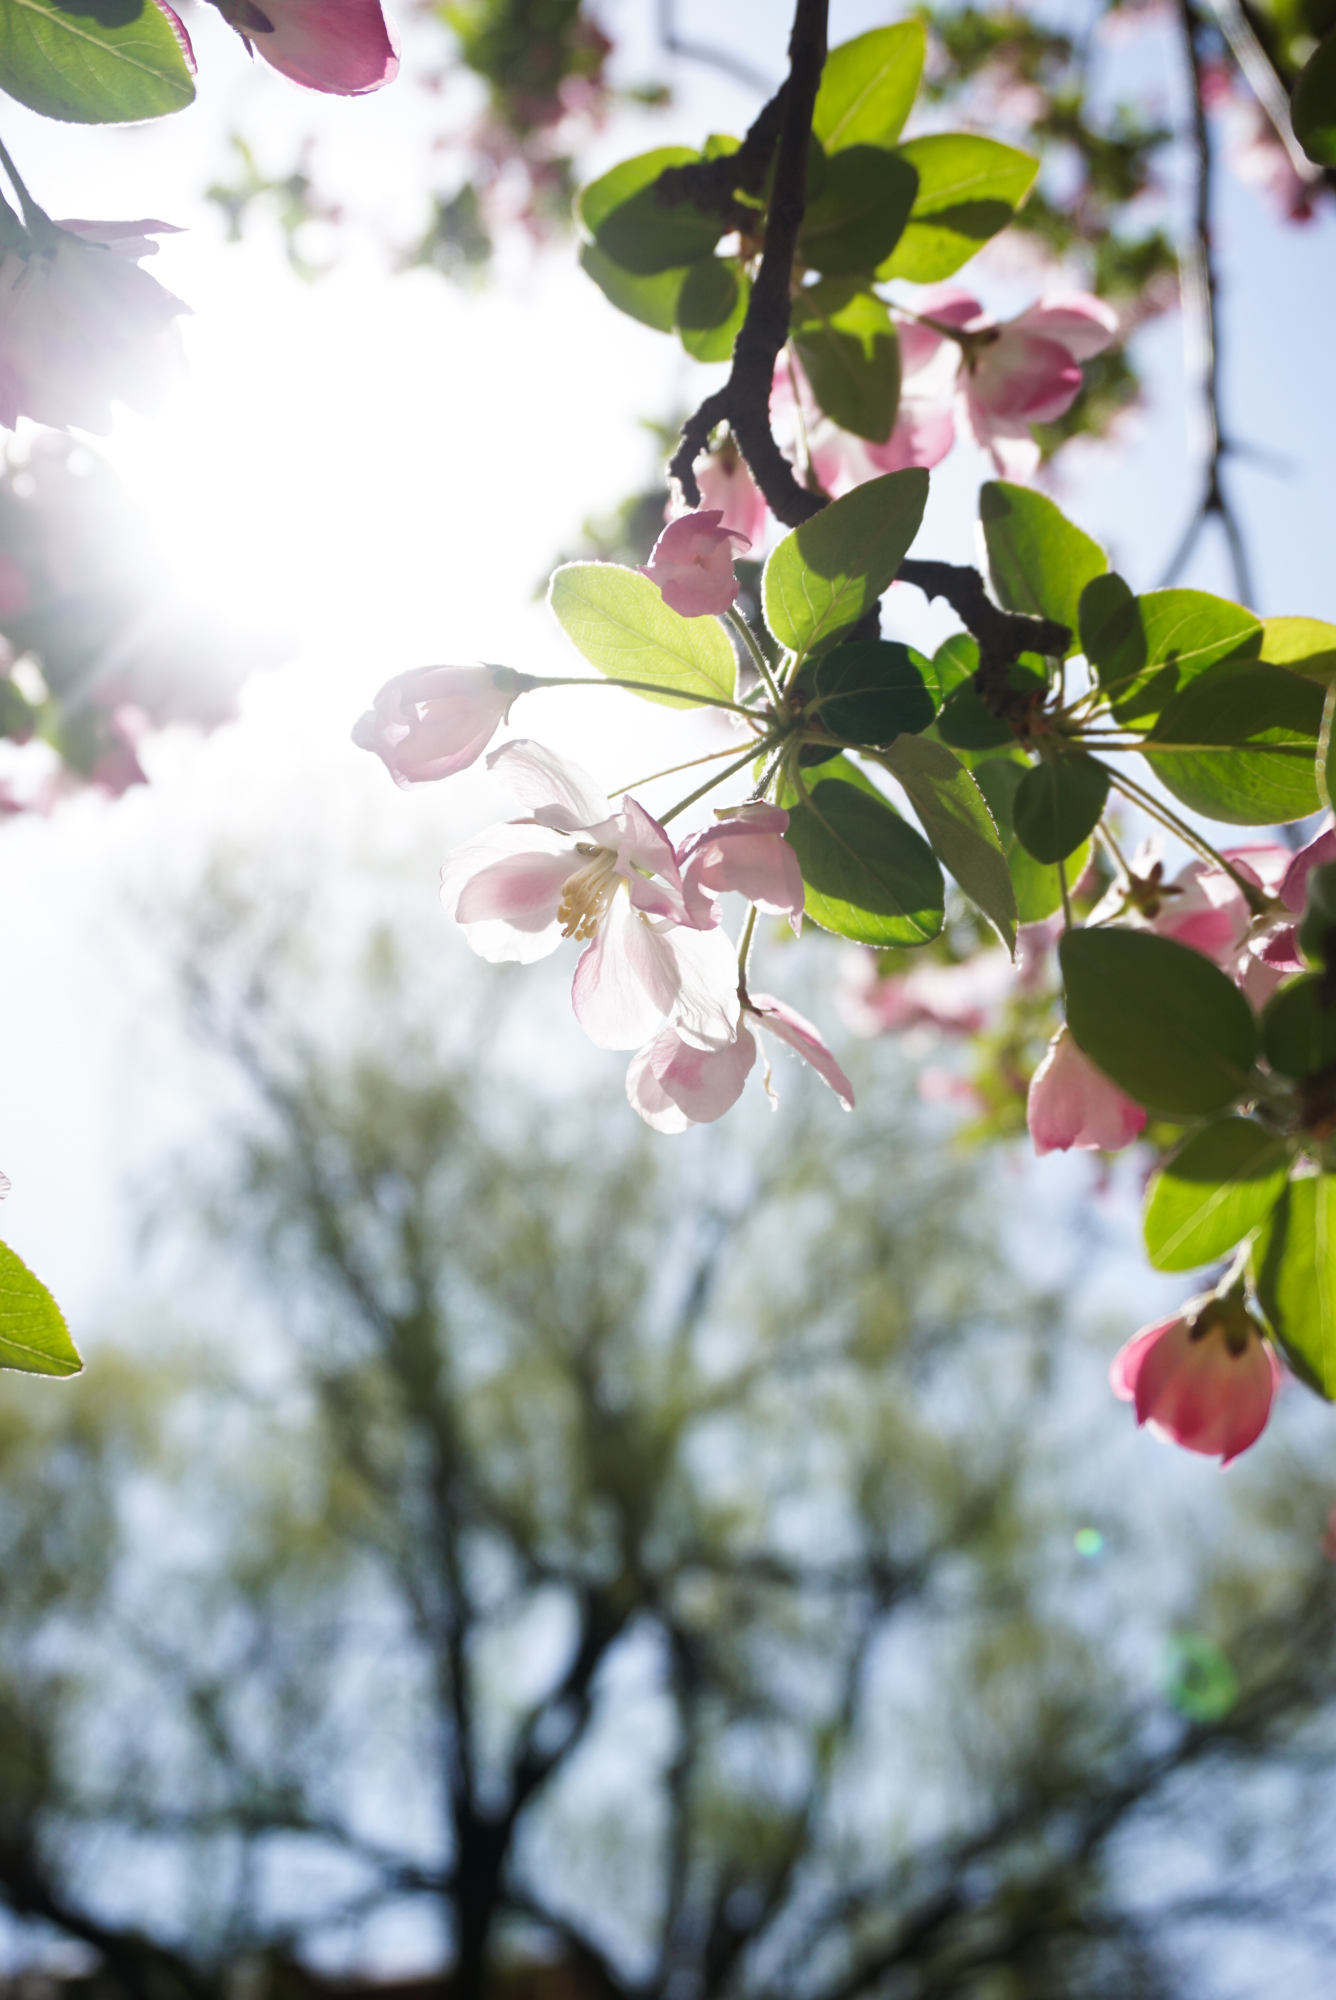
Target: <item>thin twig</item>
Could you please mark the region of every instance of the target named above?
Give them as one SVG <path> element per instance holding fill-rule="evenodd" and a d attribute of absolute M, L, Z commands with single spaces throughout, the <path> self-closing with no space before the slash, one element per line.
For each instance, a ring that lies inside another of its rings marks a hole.
<path fill-rule="evenodd" d="M 1189 73 L 1196 179 L 1193 223 L 1180 260 L 1186 362 L 1189 375 L 1196 373 L 1202 436 L 1202 487 L 1200 500 L 1162 578 L 1163 586 L 1172 583 L 1182 571 L 1212 515 L 1219 521 L 1226 540 L 1237 594 L 1244 603 L 1252 604 L 1254 595 L 1243 535 L 1223 483 L 1223 464 L 1233 449 L 1223 429 L 1220 407 L 1218 281 L 1212 245 L 1212 145 L 1203 92 L 1202 62 L 1197 38 L 1201 23 L 1193 0 L 1177 0 Z"/>
<path fill-rule="evenodd" d="M 658 15 L 658 30 L 660 43 L 666 52 L 713 67 L 756 89 L 767 89 L 767 80 L 744 59 L 730 51 L 684 39 L 676 33 L 674 0 L 659 0 Z"/>

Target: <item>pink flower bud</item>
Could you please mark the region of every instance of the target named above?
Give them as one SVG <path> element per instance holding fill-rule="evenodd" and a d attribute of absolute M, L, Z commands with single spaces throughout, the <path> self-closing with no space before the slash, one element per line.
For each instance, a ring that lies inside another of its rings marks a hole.
<path fill-rule="evenodd" d="M 375 90 L 392 81 L 398 71 L 398 55 L 377 0 L 213 0 L 250 48 L 276 69 L 300 85 L 328 94 L 355 95 Z"/>
<path fill-rule="evenodd" d="M 1189 1303 L 1179 1315 L 1140 1331 L 1121 1349 L 1110 1367 L 1110 1382 L 1118 1398 L 1134 1403 L 1138 1424 L 1148 1424 L 1155 1435 L 1205 1455 L 1220 1454 L 1224 1466 L 1253 1443 L 1265 1427 L 1282 1373 L 1276 1355 L 1241 1302 L 1211 1298 Z"/>
<path fill-rule="evenodd" d="M 1147 1113 L 1113 1084 L 1079 1048 L 1065 1025 L 1055 1036 L 1030 1085 L 1027 1106 L 1027 1121 L 1037 1156 L 1056 1150 L 1083 1149 L 1117 1151 L 1131 1142 L 1145 1126 Z"/>
<path fill-rule="evenodd" d="M 749 545 L 759 543 L 764 536 L 768 517 L 767 503 L 757 488 L 736 444 L 731 437 L 726 437 L 717 449 L 698 460 L 695 469 L 701 497 L 701 508 L 716 511 L 723 527 L 742 536 Z"/>
<path fill-rule="evenodd" d="M 379 755 L 400 786 L 441 779 L 469 766 L 479 757 L 509 710 L 515 691 L 497 686 L 497 675 L 506 669 L 441 666 L 415 669 L 395 677 L 379 690 L 373 708 L 359 719 L 352 733 L 354 743 Z"/>
<path fill-rule="evenodd" d="M 725 612 L 737 598 L 739 587 L 733 568 L 733 541 L 750 547 L 749 538 L 721 526 L 722 510 L 710 509 L 683 515 L 668 524 L 654 546 L 649 564 L 640 566 L 640 573 L 649 578 L 660 590 L 666 605 L 687 618 Z"/>

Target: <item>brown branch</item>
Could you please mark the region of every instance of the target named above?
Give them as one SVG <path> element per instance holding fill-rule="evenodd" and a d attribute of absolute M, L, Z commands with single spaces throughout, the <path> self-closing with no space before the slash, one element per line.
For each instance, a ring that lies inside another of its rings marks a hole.
<path fill-rule="evenodd" d="M 782 86 L 757 115 L 738 152 L 713 159 L 665 169 L 655 184 L 655 201 L 664 206 L 689 201 L 703 212 L 719 214 L 729 225 L 753 233 L 761 213 L 736 201 L 739 192 L 756 197 L 762 194 L 780 134 L 787 86 Z"/>
<path fill-rule="evenodd" d="M 770 431 L 769 406 L 775 361 L 788 337 L 793 263 L 804 211 L 809 133 L 826 52 L 828 0 L 798 0 L 789 47 L 790 75 L 784 90 L 773 189 L 766 224 L 763 253 L 743 324 L 735 344 L 729 382 L 704 402 L 683 428 L 681 441 L 668 470 L 692 506 L 699 505 L 700 497 L 693 463 L 720 422 L 727 421 L 751 472 L 773 511 L 786 525 L 795 526 L 819 510 L 825 500 L 801 487 Z"/>
<path fill-rule="evenodd" d="M 939 597 L 947 600 L 980 646 L 980 663 L 974 679 L 976 690 L 990 711 L 1001 719 L 1019 721 L 1032 705 L 1032 697 L 1011 688 L 1008 668 L 1024 651 L 1061 658 L 1066 654 L 1072 635 L 1068 627 L 1043 617 L 1003 610 L 988 597 L 980 571 L 972 567 L 931 560 L 905 559 L 898 573 L 898 580 L 920 588 L 928 598 Z"/>
<path fill-rule="evenodd" d="M 1203 430 L 1201 495 L 1191 519 L 1161 579 L 1162 587 L 1171 584 L 1181 572 L 1211 517 L 1218 519 L 1229 551 L 1235 589 L 1245 604 L 1253 602 L 1253 591 L 1243 534 L 1223 482 L 1223 465 L 1233 448 L 1223 429 L 1220 399 L 1218 277 L 1214 262 L 1212 236 L 1212 146 L 1204 99 L 1202 62 L 1198 39 L 1201 23 L 1193 0 L 1179 0 L 1178 9 L 1191 85 L 1192 137 L 1196 168 L 1195 205 L 1191 235 L 1181 257 L 1183 308 L 1186 334 L 1198 333 L 1200 417 Z"/>

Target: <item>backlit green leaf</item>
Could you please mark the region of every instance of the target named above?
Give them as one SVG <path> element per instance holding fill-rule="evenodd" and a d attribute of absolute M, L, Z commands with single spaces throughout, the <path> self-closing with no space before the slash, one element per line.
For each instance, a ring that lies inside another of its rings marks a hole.
<path fill-rule="evenodd" d="M 83 1363 L 69 1336 L 62 1313 L 48 1290 L 7 1245 L 0 1244 L 0 1367 L 51 1376 L 70 1376 L 80 1371 Z"/>
<path fill-rule="evenodd" d="M 894 578 L 918 530 L 927 498 L 928 474 L 920 468 L 911 468 L 871 479 L 835 501 L 784 538 L 772 552 L 765 566 L 763 589 L 766 622 L 779 643 L 802 655 L 824 644 L 874 606 Z"/>
<path fill-rule="evenodd" d="M 799 292 L 793 303 L 790 322 L 792 337 L 818 405 L 839 427 L 875 442 L 886 442 L 894 425 L 900 391 L 900 356 L 898 339 L 887 308 L 874 294 L 856 289 L 846 281 L 829 280 Z"/>
<path fill-rule="evenodd" d="M 1166 705 L 1147 741 L 1148 761 L 1166 787 L 1193 810 L 1231 824 L 1268 825 L 1296 820 L 1320 809 L 1315 762 L 1325 691 L 1320 683 L 1284 668 L 1253 661 L 1224 661 L 1204 671 Z M 1202 747 L 1173 754 L 1155 747 L 1176 743 Z"/>
<path fill-rule="evenodd" d="M 1258 1300 L 1289 1364 L 1301 1378 L 1328 1400 L 1336 1398 L 1336 1179 L 1326 1176 L 1292 1179 L 1264 1226 L 1252 1258 Z"/>
<path fill-rule="evenodd" d="M 809 797 L 791 804 L 787 838 L 797 854 L 806 887 L 806 913 L 815 923 L 844 937 L 873 946 L 924 944 L 940 932 L 944 914 L 944 887 L 940 870 L 927 843 L 889 804 L 830 765 L 806 778 Z"/>
<path fill-rule="evenodd" d="M 1201 591 L 1172 589 L 1148 593 L 1136 598 L 1136 618 L 1141 638 L 1124 634 L 1123 649 L 1108 672 L 1098 660 L 1101 683 L 1112 691 L 1114 715 L 1120 720 L 1149 728 L 1174 696 L 1206 669 L 1228 658 L 1256 657 L 1261 640 L 1261 623 L 1244 607 Z M 1140 665 L 1129 665 L 1142 652 Z"/>
<path fill-rule="evenodd" d="M 1038 863 L 1019 843 L 1011 817 L 1015 796 L 1028 766 L 1012 757 L 987 757 L 975 759 L 971 772 L 986 800 L 997 828 L 1013 885 L 1020 924 L 1044 921 L 1061 907 L 1061 877 L 1057 867 Z M 1068 857 L 1066 868 L 1069 885 L 1078 880 L 1086 865 L 1089 849 L 1087 844 Z"/>
<path fill-rule="evenodd" d="M 695 163 L 701 155 L 685 147 L 663 147 L 623 162 L 580 192 L 576 204 L 577 218 L 607 259 L 635 276 L 650 276 L 698 262 L 710 254 L 721 233 L 720 221 L 689 202 L 666 205 L 657 200 L 654 183 L 667 167 Z"/>
<path fill-rule="evenodd" d="M 1033 858 L 1048 866 L 1067 859 L 1089 839 L 1103 811 L 1110 784 L 1109 768 L 1083 751 L 1048 757 L 1024 773 L 1011 808 L 1017 838 Z"/>
<path fill-rule="evenodd" d="M 1336 166 L 1336 32 L 1328 34 L 1308 60 L 1295 85 L 1292 102 L 1292 116 L 1295 135 L 1310 159 L 1322 166 Z"/>
<path fill-rule="evenodd" d="M 1069 650 L 1076 650 L 1081 595 L 1088 582 L 1108 568 L 1103 549 L 1066 518 L 1054 502 L 1032 489 L 991 480 L 981 488 L 979 505 L 992 582 L 999 600 L 1006 609 L 1043 616 L 1067 627 L 1073 636 Z"/>
<path fill-rule="evenodd" d="M 195 90 L 191 67 L 175 28 L 153 0 L 0 0 L 0 89 L 44 116 L 71 122 L 114 123 L 148 120 L 179 110 L 194 100 Z"/>
<path fill-rule="evenodd" d="M 924 680 L 925 659 L 900 642 L 861 641 L 834 646 L 803 674 L 801 685 L 810 689 L 811 701 L 826 730 L 853 743 L 870 746 L 888 745 L 903 732 L 917 733 L 933 720 L 933 702 Z"/>
<path fill-rule="evenodd" d="M 576 563 L 557 568 L 549 588 L 549 602 L 560 624 L 583 656 L 609 678 L 682 689 L 684 693 L 732 700 L 735 679 L 735 659 L 732 647 L 717 619 L 707 616 L 686 619 L 666 605 L 656 585 L 636 572 L 614 564 Z M 644 698 L 676 707 L 692 705 L 662 693 L 645 693 Z"/>
<path fill-rule="evenodd" d="M 1336 625 L 1305 617 L 1280 617 L 1263 621 L 1260 658 L 1266 662 L 1287 667 L 1291 670 L 1329 685 L 1336 676 Z"/>
<path fill-rule="evenodd" d="M 711 256 L 687 268 L 676 305 L 676 324 L 684 349 L 699 361 L 728 360 L 745 315 L 750 294 L 750 281 L 744 269 L 734 261 Z"/>
<path fill-rule="evenodd" d="M 925 52 L 925 33 L 921 22 L 911 20 L 872 30 L 832 49 L 826 59 L 814 113 L 813 130 L 829 155 L 854 145 L 890 146 L 898 137 L 917 93 Z"/>
<path fill-rule="evenodd" d="M 1246 1087 L 1257 1050 L 1257 1028 L 1250 1008 L 1233 983 L 1203 955 L 1174 940 L 1143 931 L 1099 927 L 1065 932 L 1060 944 L 1069 1025 L 1078 1044 L 1106 1074 L 1141 1105 L 1172 1115 L 1199 1115 L 1223 1108 Z"/>
<path fill-rule="evenodd" d="M 1018 916 L 1016 895 L 997 827 L 976 781 L 945 746 L 919 735 L 904 734 L 879 759 L 905 790 L 939 860 L 997 929 L 1009 951 L 1014 952 Z"/>
<path fill-rule="evenodd" d="M 1336 1007 L 1323 1002 L 1324 975 L 1313 973 L 1299 976 L 1274 994 L 1263 1011 L 1261 1022 L 1263 1052 L 1272 1068 L 1284 1075 L 1302 1081 L 1336 1065 Z"/>
<path fill-rule="evenodd" d="M 918 191 L 917 173 L 899 154 L 875 146 L 856 145 L 834 154 L 828 162 L 823 191 L 806 209 L 798 241 L 799 261 L 827 276 L 871 274 L 890 253 L 903 232 Z"/>
<path fill-rule="evenodd" d="M 1217 1120 L 1185 1141 L 1152 1179 L 1148 1189 L 1144 1217 L 1144 1235 L 1150 1262 L 1161 1271 L 1190 1270 L 1224 1256 L 1238 1241 L 1265 1220 L 1284 1189 L 1291 1153 L 1287 1142 L 1251 1118 L 1229 1117 Z"/>
<path fill-rule="evenodd" d="M 970 134 L 947 133 L 913 139 L 897 149 L 918 173 L 918 192 L 909 221 L 893 253 L 876 273 L 880 279 L 902 278 L 916 283 L 934 283 L 953 274 L 1008 222 L 1029 191 L 1038 170 L 1038 159 L 994 140 Z"/>
<path fill-rule="evenodd" d="M 660 331 L 671 332 L 676 324 L 678 300 L 688 270 L 675 269 L 647 277 L 635 277 L 611 261 L 591 242 L 580 248 L 579 260 L 586 273 L 599 287 L 611 304 L 631 317 Z"/>

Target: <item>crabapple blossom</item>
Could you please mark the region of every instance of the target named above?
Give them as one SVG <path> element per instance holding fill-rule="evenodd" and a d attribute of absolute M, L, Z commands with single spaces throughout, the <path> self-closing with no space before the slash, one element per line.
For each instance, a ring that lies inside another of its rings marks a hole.
<path fill-rule="evenodd" d="M 989 451 L 1001 476 L 1027 480 L 1039 466 L 1040 450 L 1029 432 L 1032 423 L 1053 421 L 1069 408 L 1083 384 L 1080 362 L 1103 351 L 1118 334 L 1118 318 L 1111 308 L 1092 295 L 1076 292 L 1048 294 L 1013 319 L 999 324 L 971 295 L 953 288 L 920 301 L 921 332 L 959 341 L 963 354 L 959 377 L 959 409 L 963 424 L 978 445 Z"/>
<path fill-rule="evenodd" d="M 490 961 L 534 962 L 571 937 L 585 944 L 573 978 L 573 1009 L 590 1039 L 603 1048 L 637 1048 L 669 1017 L 687 1044 L 712 1049 L 731 1044 L 738 1019 L 736 956 L 723 931 L 692 926 L 671 841 L 661 826 L 628 794 L 619 813 L 579 767 L 532 741 L 517 738 L 491 754 L 487 763 L 529 811 L 527 817 L 499 825 L 455 852 L 442 871 L 442 898 L 477 953 Z"/>
<path fill-rule="evenodd" d="M 410 670 L 391 679 L 377 692 L 372 709 L 362 715 L 352 731 L 353 743 L 380 756 L 395 782 L 404 787 L 450 776 L 475 762 L 507 715 L 515 696 L 513 686 L 498 686 L 498 674 L 505 676 L 508 670 L 483 667 L 436 666 Z"/>
<path fill-rule="evenodd" d="M 658 587 L 666 604 L 682 616 L 691 617 L 724 613 L 736 599 L 740 588 L 733 567 L 733 542 L 750 547 L 750 538 L 722 525 L 722 510 L 708 509 L 681 515 L 666 526 L 652 549 L 649 563 L 640 567 L 640 572 Z"/>
<path fill-rule="evenodd" d="M 398 53 L 377 0 L 262 0 L 213 0 L 250 49 L 294 82 L 325 94 L 357 95 L 378 89 L 393 80 L 398 69 Z"/>
<path fill-rule="evenodd" d="M 688 1044 L 671 1021 L 634 1058 L 627 1073 L 627 1100 L 651 1128 L 670 1135 L 720 1118 L 737 1102 L 758 1055 L 753 1026 L 784 1042 L 813 1067 L 836 1094 L 845 1110 L 853 1110 L 854 1096 L 851 1084 L 813 1024 L 774 997 L 758 993 L 744 998 L 735 1040 L 728 1046 L 707 1050 Z M 767 1061 L 764 1084 L 773 1106 L 778 1106 Z"/>
<path fill-rule="evenodd" d="M 951 394 L 955 369 L 954 357 L 945 354 L 939 362 L 929 353 L 930 368 L 910 371 L 922 348 L 902 341 L 903 373 L 899 406 L 890 438 L 879 445 L 839 429 L 820 409 L 797 359 L 783 351 L 776 362 L 770 406 L 772 421 L 785 438 L 790 455 L 797 459 L 805 453 L 822 489 L 836 498 L 882 473 L 917 466 L 931 468 L 950 451 L 956 433 Z M 941 348 L 940 337 L 932 336 L 931 349 Z"/>
<path fill-rule="evenodd" d="M 1130 1099 L 1089 1060 L 1065 1026 L 1056 1033 L 1030 1084 L 1027 1102 L 1027 1122 L 1037 1156 L 1057 1150 L 1119 1150 L 1138 1136 L 1146 1122 L 1146 1111 Z"/>
<path fill-rule="evenodd" d="M 1266 1424 L 1282 1373 L 1276 1355 L 1241 1301 L 1214 1297 L 1190 1303 L 1171 1318 L 1141 1330 L 1124 1345 L 1111 1364 L 1110 1381 L 1117 1397 L 1134 1404 L 1138 1421 L 1159 1437 L 1206 1455 L 1220 1454 L 1224 1466 L 1255 1442 Z"/>
<path fill-rule="evenodd" d="M 150 237 L 173 227 L 156 221 L 107 222 L 71 221 L 44 224 L 27 249 L 7 248 L 0 260 L 0 423 L 12 429 L 21 415 L 60 430 L 72 426 L 103 435 L 111 429 L 113 398 L 149 415 L 161 404 L 177 350 L 170 322 L 190 309 L 138 266 L 138 259 L 157 250 Z"/>
<path fill-rule="evenodd" d="M 678 853 L 684 899 L 692 922 L 703 929 L 719 922 L 718 897 L 729 892 L 740 893 L 767 913 L 787 915 L 796 934 L 800 933 L 805 891 L 797 855 L 783 838 L 790 817 L 784 809 L 769 804 L 755 803 L 717 811 L 719 824 L 694 836 Z"/>

